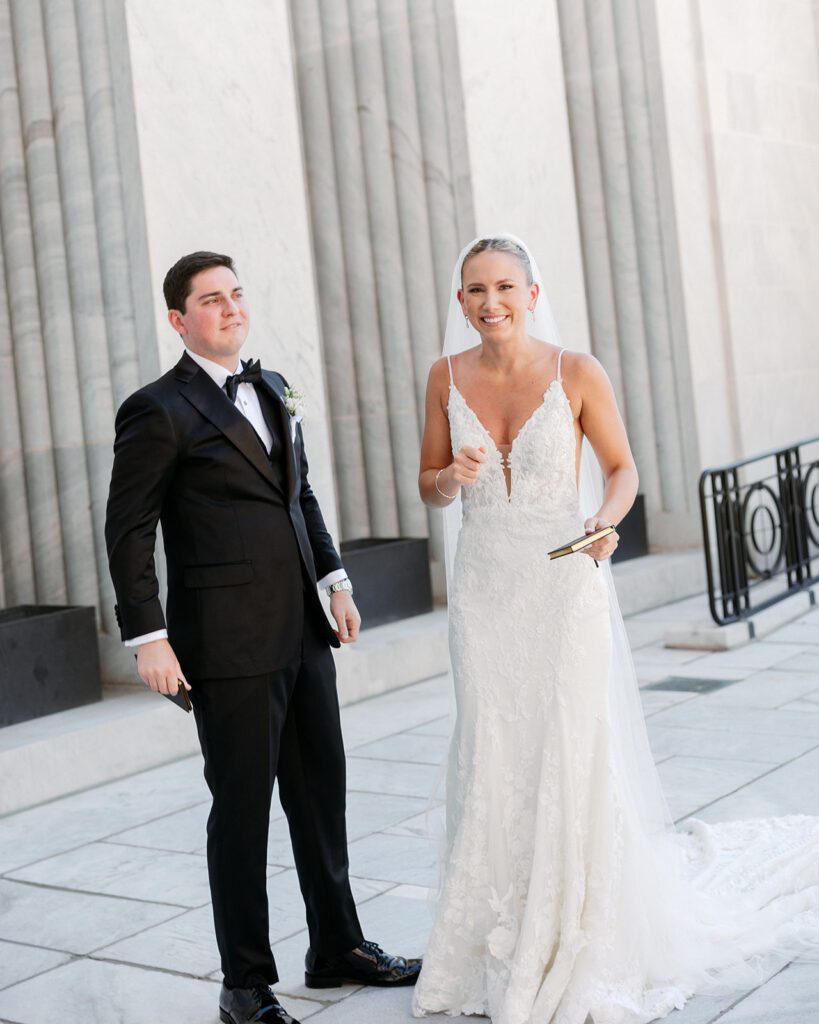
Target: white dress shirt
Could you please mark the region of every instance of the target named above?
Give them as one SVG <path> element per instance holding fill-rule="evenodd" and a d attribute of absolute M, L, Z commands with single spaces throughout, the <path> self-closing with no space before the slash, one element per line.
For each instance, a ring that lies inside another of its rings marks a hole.
<path fill-rule="evenodd" d="M 253 385 L 242 381 L 238 386 L 234 405 L 248 420 L 262 441 L 269 455 L 272 444 L 272 438 L 262 412 L 258 396 Z M 237 364 L 235 370 L 229 371 L 221 365 L 186 348 L 187 353 L 214 381 L 220 389 L 224 389 L 227 377 L 241 372 L 242 368 L 241 362 L 237 355 Z M 124 641 L 125 646 L 136 646 L 156 640 L 168 638 L 167 629 L 162 629 Z M 318 586 L 326 590 L 331 584 L 346 578 L 347 574 L 342 568 L 329 573 L 318 582 Z"/>

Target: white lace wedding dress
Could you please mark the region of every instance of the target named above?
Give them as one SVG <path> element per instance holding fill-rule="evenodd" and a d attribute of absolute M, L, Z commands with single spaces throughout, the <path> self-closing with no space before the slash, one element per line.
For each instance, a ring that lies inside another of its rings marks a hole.
<path fill-rule="evenodd" d="M 647 836 L 615 770 L 607 686 L 611 636 L 607 589 L 592 558 L 580 553 L 549 562 L 547 551 L 583 533 L 575 475 L 575 434 L 571 407 L 558 378 L 516 437 L 510 453 L 511 489 L 508 493 L 500 450 L 452 382 L 448 407 L 453 450 L 482 444 L 490 454 L 476 482 L 466 490 L 450 597 L 450 643 L 457 712 L 447 777 L 447 857 L 435 920 L 412 1008 L 416 1017 L 435 1012 L 488 1015 L 495 1024 L 613 1024 L 640 1024 L 663 1016 L 708 982 L 747 983 L 766 952 L 795 953 L 819 942 L 819 820 L 801 817 L 710 827 L 698 822 L 681 835 Z"/>

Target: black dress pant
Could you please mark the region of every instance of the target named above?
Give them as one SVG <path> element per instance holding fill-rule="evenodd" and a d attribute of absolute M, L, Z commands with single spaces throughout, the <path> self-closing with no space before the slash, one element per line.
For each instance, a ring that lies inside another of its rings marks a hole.
<path fill-rule="evenodd" d="M 270 946 L 266 877 L 266 861 L 269 815 L 274 779 L 278 779 L 280 799 L 287 818 L 301 891 L 304 899 L 311 947 L 327 957 L 348 951 L 363 940 L 349 881 L 345 814 L 346 772 L 333 658 L 327 643 L 317 641 L 308 617 L 300 654 L 288 666 L 260 677 L 191 681 L 191 694 L 205 765 L 204 774 L 214 800 L 208 821 L 207 857 L 216 934 L 226 985 L 245 988 L 256 979 L 271 984 L 279 980 Z"/>

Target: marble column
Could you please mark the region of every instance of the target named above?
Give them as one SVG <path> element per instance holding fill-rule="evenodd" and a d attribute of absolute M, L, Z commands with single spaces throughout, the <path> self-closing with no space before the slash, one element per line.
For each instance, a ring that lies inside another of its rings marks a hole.
<path fill-rule="evenodd" d="M 386 385 L 375 289 L 375 274 L 366 191 L 349 19 L 346 3 L 323 0 L 320 5 L 323 38 L 330 41 L 323 49 L 327 77 L 333 151 L 324 155 L 324 159 L 334 159 L 337 176 L 342 245 L 345 259 L 347 289 L 359 392 L 359 414 L 362 431 L 370 524 L 373 536 L 394 536 L 400 530 L 392 447 L 390 441 Z M 323 339 L 329 350 L 333 343 L 333 333 Z M 349 537 L 342 520 L 342 537 Z M 297 58 L 302 45 L 296 37 Z"/>
<path fill-rule="evenodd" d="M 114 416 L 107 338 L 108 334 L 100 273 L 100 260 L 81 72 L 81 61 L 73 4 L 62 0 L 44 0 L 43 12 L 56 136 L 56 153 L 60 180 L 70 302 L 76 349 L 78 392 L 82 397 L 82 439 L 91 501 L 90 512 L 100 594 L 97 599 L 104 629 L 115 633 L 114 594 L 108 572 L 104 533 L 105 513 L 112 460 L 110 433 Z"/>
<path fill-rule="evenodd" d="M 340 517 L 349 537 L 370 537 L 370 518 L 365 466 L 362 423 L 358 414 L 359 393 L 342 236 L 340 209 L 322 41 L 321 19 L 317 0 L 304 0 L 291 6 L 294 32 L 300 50 L 297 69 L 302 115 L 302 134 L 305 152 L 305 167 L 312 208 L 312 227 L 319 307 L 323 338 L 333 338 L 333 343 L 323 345 L 335 461 L 335 471 Z"/>
<path fill-rule="evenodd" d="M 637 236 L 634 216 L 635 190 L 631 179 L 626 137 L 625 114 L 611 4 L 607 2 L 600 4 L 587 4 L 587 27 L 598 143 L 602 168 L 605 211 L 608 224 L 610 244 L 609 256 L 614 289 L 625 401 L 624 412 L 634 453 L 640 472 L 642 489 L 652 512 L 662 505 L 659 482 L 659 459 L 654 432 L 645 428 L 653 422 L 653 400 L 648 363 L 647 341 L 643 312 Z"/>
<path fill-rule="evenodd" d="M 19 595 L 8 587 L 9 565 L 4 570 L 7 603 L 35 599 L 44 603 L 64 603 L 67 597 L 61 535 L 59 527 L 60 515 L 42 329 L 38 293 L 17 78 L 17 64 L 11 28 L 11 14 L 8 0 L 0 1 L 0 221 L 5 269 L 4 281 L 11 328 L 11 348 L 16 396 L 20 414 L 20 429 L 27 494 L 28 516 L 35 587 Z M 22 522 L 3 518 L 1 526 L 4 536 L 24 528 Z"/>
<path fill-rule="evenodd" d="M 412 363 L 418 426 L 422 428 L 426 379 L 430 364 L 440 355 L 440 321 L 436 298 L 436 285 L 424 175 L 420 120 L 417 101 L 409 18 L 404 0 L 382 0 L 379 13 L 381 46 L 383 53 L 385 111 L 394 171 L 394 194 L 397 216 L 396 237 L 400 237 L 407 320 L 405 327 L 406 348 Z"/>
<path fill-rule="evenodd" d="M 454 15 L 451 0 L 413 0 L 409 22 L 419 120 L 419 129 L 432 258 L 442 336 L 449 302 L 452 268 L 461 248 L 476 235 L 464 117 L 462 86 Z"/>
<path fill-rule="evenodd" d="M 615 36 L 620 67 L 621 94 L 623 99 L 626 144 L 632 187 L 637 258 L 651 393 L 654 397 L 658 477 L 663 509 L 673 514 L 696 514 L 695 478 L 684 438 L 684 426 L 691 407 L 690 383 L 685 372 L 687 363 L 684 325 L 679 323 L 673 303 L 673 294 L 679 290 L 679 264 L 676 250 L 673 206 L 662 204 L 661 190 L 668 187 L 668 169 L 662 158 L 666 151 L 661 82 L 657 69 L 658 58 L 656 33 L 649 4 L 639 8 L 639 0 L 627 0 L 613 5 Z"/>
<path fill-rule="evenodd" d="M 626 416 L 622 363 L 618 338 L 616 297 L 610 257 L 611 244 L 606 212 L 602 164 L 597 136 L 597 122 L 584 3 L 559 2 L 560 34 L 578 202 L 577 209 L 585 271 L 588 318 L 594 353 L 604 366 L 612 382 L 619 406 Z"/>
<path fill-rule="evenodd" d="M 362 143 L 366 199 L 369 218 L 375 288 L 383 362 L 400 532 L 404 537 L 426 533 L 426 516 L 417 492 L 419 430 L 405 279 L 405 251 L 399 223 L 396 180 L 391 142 L 390 123 L 398 113 L 388 111 L 381 47 L 381 35 L 376 0 L 350 0 L 350 9 L 357 105 Z"/>
<path fill-rule="evenodd" d="M 578 193 L 577 205 L 583 248 L 592 348 L 611 376 L 629 432 L 647 506 L 650 542 L 663 547 L 697 542 L 695 439 L 689 426 L 692 397 L 675 228 L 675 213 L 670 186 L 662 88 L 652 4 L 637 0 L 579 4 L 558 0 L 565 79 Z"/>
<path fill-rule="evenodd" d="M 107 75 L 111 59 L 104 12 L 98 0 L 0 0 L 0 371 L 7 386 L 0 408 L 0 560 L 2 564 L 2 603 L 80 604 L 97 606 L 101 629 L 117 635 L 103 532 L 111 459 L 115 405 L 138 386 L 137 353 L 118 167 L 119 148 Z"/>
<path fill-rule="evenodd" d="M 67 598 L 70 603 L 97 604 L 96 561 L 92 522 L 89 512 L 91 502 L 87 463 L 84 447 L 83 405 L 80 390 L 61 205 L 61 184 L 57 164 L 50 79 L 40 4 L 11 0 L 12 27 L 18 72 L 21 118 L 26 147 L 26 164 L 34 241 L 34 253 L 46 362 L 46 378 L 50 410 L 55 434 L 54 453 L 58 484 L 59 518 L 67 584 Z"/>
<path fill-rule="evenodd" d="M 417 495 L 417 471 L 428 368 L 440 353 L 453 260 L 473 229 L 467 158 L 462 145 L 453 156 L 453 137 L 462 143 L 455 120 L 463 117 L 456 45 L 451 53 L 441 52 L 446 40 L 455 38 L 450 3 L 400 0 L 349 0 L 345 3 L 292 0 L 290 7 L 295 43 L 323 341 L 334 420 L 334 460 L 339 487 L 342 537 L 431 534 L 434 557 L 439 558 L 442 548 L 438 518 L 429 519 Z M 345 478 L 354 480 L 362 473 L 367 485 L 366 517 L 354 495 L 344 501 Z M 354 436 L 357 427 L 362 441 L 342 446 L 339 439 Z"/>
<path fill-rule="evenodd" d="M 132 261 L 129 255 L 125 218 L 121 160 L 111 72 L 112 49 L 108 37 L 103 0 L 74 0 L 82 74 L 85 114 L 99 254 L 103 309 L 105 317 L 113 404 L 115 409 L 141 384 L 132 287 Z"/>
<path fill-rule="evenodd" d="M 0 378 L 3 388 L 3 399 L 0 403 L 0 536 L 0 607 L 17 603 L 33 602 L 35 594 L 35 573 L 28 510 L 29 499 L 23 455 L 23 442 L 15 373 L 15 361 L 7 297 L 5 291 L 6 274 L 2 248 L 0 246 Z M 0 114 L 0 131 L 2 131 L 2 118 Z"/>
<path fill-rule="evenodd" d="M 379 7 L 380 32 L 384 69 L 384 80 L 395 180 L 395 192 L 402 252 L 409 332 L 408 349 L 412 362 L 419 433 L 423 431 L 426 385 L 430 365 L 439 357 L 449 296 L 447 281 L 437 279 L 436 256 L 429 201 L 429 185 L 434 177 L 426 173 L 419 85 L 413 57 L 419 46 L 428 46 L 427 40 L 438 35 L 426 33 L 416 37 L 414 48 L 411 24 L 418 16 L 417 9 L 412 20 L 409 15 L 406 0 L 381 0 Z M 447 238 L 439 253 L 439 263 L 452 262 L 452 252 L 458 248 L 456 204 L 450 198 L 443 227 Z M 437 556 L 443 549 L 442 524 L 439 516 L 429 515 L 429 526 L 433 555 Z"/>

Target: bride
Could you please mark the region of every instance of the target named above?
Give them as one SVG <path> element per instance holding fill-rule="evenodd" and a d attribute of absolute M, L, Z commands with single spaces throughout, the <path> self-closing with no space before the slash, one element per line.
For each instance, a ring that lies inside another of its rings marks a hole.
<path fill-rule="evenodd" d="M 506 235 L 475 240 L 462 252 L 454 272 L 444 355 L 430 370 L 419 486 L 425 504 L 445 510 L 449 592 L 450 647 L 457 711 L 447 775 L 447 855 L 432 934 L 414 997 L 413 1013 L 485 1014 L 498 1024 L 641 1024 L 664 1016 L 703 987 L 753 985 L 775 955 L 788 956 L 819 947 L 819 819 L 800 817 L 710 826 L 694 821 L 675 834 L 650 754 L 633 668 L 607 560 L 617 545 L 616 531 L 579 553 L 550 561 L 547 552 L 603 525 L 619 524 L 637 494 L 637 473 L 609 380 L 594 357 L 561 349 L 536 266 L 521 240 Z M 604 480 L 604 494 L 595 498 L 595 456 Z"/>

